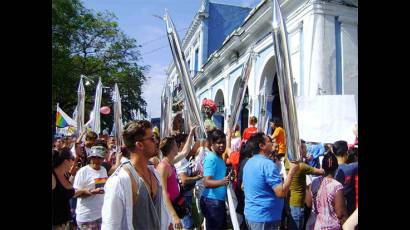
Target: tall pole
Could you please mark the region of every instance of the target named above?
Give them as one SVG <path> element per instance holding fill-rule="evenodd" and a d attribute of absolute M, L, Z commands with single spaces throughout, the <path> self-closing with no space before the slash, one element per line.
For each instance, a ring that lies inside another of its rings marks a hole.
<path fill-rule="evenodd" d="M 272 0 L 273 18 L 272 26 L 273 28 L 273 37 L 275 52 L 276 67 L 281 105 L 282 119 L 286 134 L 287 153 L 289 160 L 296 161 L 301 161 L 300 150 L 300 142 L 296 107 L 292 84 L 292 72 L 291 65 L 288 42 L 286 26 L 283 19 L 277 0 Z"/>

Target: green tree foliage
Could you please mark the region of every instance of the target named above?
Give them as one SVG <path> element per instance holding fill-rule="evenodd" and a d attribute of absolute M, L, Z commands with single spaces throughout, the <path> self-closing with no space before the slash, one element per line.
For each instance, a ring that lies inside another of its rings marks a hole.
<path fill-rule="evenodd" d="M 114 14 L 109 12 L 95 12 L 86 8 L 77 0 L 52 0 L 52 87 L 53 117 L 56 110 L 55 106 L 57 102 L 64 111 L 70 115 L 75 109 L 77 102 L 77 89 L 81 74 L 86 76 L 89 80 L 84 79 L 84 84 L 87 80 L 89 84 L 85 84 L 86 97 L 85 104 L 85 123 L 89 118 L 89 114 L 93 107 L 96 86 L 100 77 L 105 88 L 103 93 L 101 106 L 112 106 L 112 96 L 114 84 L 118 84 L 122 100 L 122 113 L 124 123 L 135 118 L 135 111 L 140 110 L 141 114 L 146 116 L 146 102 L 141 96 L 141 88 L 146 79 L 144 73 L 149 70 L 149 66 L 142 66 L 138 64 L 141 60 L 139 48 L 135 39 L 129 37 L 120 30 Z M 101 115 L 102 129 L 107 128 L 111 129 L 113 122 L 113 112 L 108 115 Z"/>

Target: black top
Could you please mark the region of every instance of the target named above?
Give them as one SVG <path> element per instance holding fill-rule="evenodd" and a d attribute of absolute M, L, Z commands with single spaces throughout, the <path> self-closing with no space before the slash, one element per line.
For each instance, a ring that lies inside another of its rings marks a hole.
<path fill-rule="evenodd" d="M 70 189 L 67 189 L 62 185 L 54 171 L 53 169 L 52 171 L 53 175 L 55 176 L 56 182 L 56 186 L 52 191 L 52 200 L 53 216 L 52 214 L 53 221 L 53 225 L 58 225 L 66 222 L 72 220 L 70 209 L 69 200 L 73 197 L 75 192 L 74 188 Z"/>
<path fill-rule="evenodd" d="M 237 212 L 241 214 L 245 213 L 244 212 L 244 201 L 245 199 L 244 192 L 241 188 L 243 176 L 243 170 L 246 163 L 249 158 L 245 158 L 239 163 L 238 170 L 238 179 L 237 188 L 235 191 L 237 198 L 238 203 L 236 211 Z"/>

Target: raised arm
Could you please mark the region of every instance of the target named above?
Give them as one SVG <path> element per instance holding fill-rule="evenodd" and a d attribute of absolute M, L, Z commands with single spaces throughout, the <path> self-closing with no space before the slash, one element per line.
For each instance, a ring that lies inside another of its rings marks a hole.
<path fill-rule="evenodd" d="M 190 150 L 192 139 L 194 132 L 194 131 L 197 126 L 194 126 L 190 131 L 184 146 L 181 152 L 178 153 L 175 157 L 173 161 L 174 164 L 178 162 L 187 156 L 190 152 Z"/>
<path fill-rule="evenodd" d="M 86 129 L 84 129 L 76 140 L 76 143 L 81 143 L 81 141 L 83 137 L 86 132 Z"/>
<path fill-rule="evenodd" d="M 228 154 L 228 158 L 229 157 L 232 151 L 231 148 L 232 135 L 232 131 L 228 128 L 228 130 L 226 140 L 227 144 L 226 142 L 226 153 Z"/>

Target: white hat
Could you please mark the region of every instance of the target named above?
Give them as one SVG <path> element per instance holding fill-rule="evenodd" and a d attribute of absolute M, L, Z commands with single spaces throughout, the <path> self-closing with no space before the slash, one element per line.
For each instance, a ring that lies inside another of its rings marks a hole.
<path fill-rule="evenodd" d="M 102 146 L 92 146 L 91 148 L 90 155 L 89 153 L 88 157 L 96 156 L 97 157 L 104 158 L 105 156 L 106 149 Z"/>

